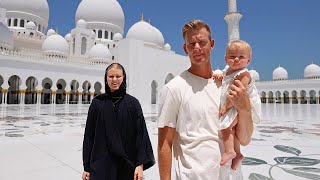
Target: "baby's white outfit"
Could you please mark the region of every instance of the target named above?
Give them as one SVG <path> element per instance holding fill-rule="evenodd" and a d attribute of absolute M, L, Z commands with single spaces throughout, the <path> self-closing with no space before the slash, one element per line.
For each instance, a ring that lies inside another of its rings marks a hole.
<path fill-rule="evenodd" d="M 254 86 L 254 81 L 252 78 L 251 81 L 248 85 L 247 88 L 248 95 L 249 94 L 251 106 L 252 119 L 254 123 L 259 123 L 261 119 L 261 102 L 258 91 L 255 85 Z M 227 69 L 224 73 L 224 76 L 222 82 L 220 102 L 220 107 L 225 104 L 225 103 L 227 99 L 227 95 L 229 91 L 229 87 L 233 82 L 234 79 L 239 75 L 244 72 L 248 72 L 248 70 L 246 69 L 241 69 L 229 75 L 226 75 L 228 71 Z M 220 117 L 220 130 L 228 128 L 231 124 L 238 114 L 238 113 L 236 109 L 237 108 L 231 107 L 226 113 L 224 116 Z"/>

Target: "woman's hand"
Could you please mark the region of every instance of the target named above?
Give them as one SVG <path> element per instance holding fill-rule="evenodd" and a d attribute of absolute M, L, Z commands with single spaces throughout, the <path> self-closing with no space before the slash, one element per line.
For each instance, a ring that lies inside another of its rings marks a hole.
<path fill-rule="evenodd" d="M 134 180 L 142 180 L 143 178 L 143 165 L 140 165 L 135 168 L 134 176 Z"/>
<path fill-rule="evenodd" d="M 82 178 L 82 180 L 89 180 L 90 178 L 90 173 L 85 171 L 83 171 Z"/>

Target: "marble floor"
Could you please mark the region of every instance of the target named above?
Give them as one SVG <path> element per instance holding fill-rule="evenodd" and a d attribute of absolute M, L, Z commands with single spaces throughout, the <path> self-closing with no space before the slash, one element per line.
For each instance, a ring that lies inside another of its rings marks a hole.
<path fill-rule="evenodd" d="M 82 167 L 82 142 L 87 112 L 89 105 L 45 105 L 41 106 L 29 105 L 22 106 L 16 105 L 0 106 L 0 180 L 19 180 L 24 179 L 31 180 L 49 180 L 53 179 L 66 180 L 74 180 L 81 179 Z M 275 179 L 279 180 L 312 179 L 320 180 L 320 105 L 295 105 L 273 104 L 263 104 L 263 121 L 256 126 L 252 141 L 248 146 L 242 148 L 242 152 L 246 158 L 242 163 L 242 168 L 244 179 L 257 180 L 268 180 Z M 157 140 L 156 113 L 155 108 L 146 108 L 145 113 L 147 125 L 155 152 L 157 148 Z M 145 180 L 159 180 L 157 164 L 145 172 Z"/>

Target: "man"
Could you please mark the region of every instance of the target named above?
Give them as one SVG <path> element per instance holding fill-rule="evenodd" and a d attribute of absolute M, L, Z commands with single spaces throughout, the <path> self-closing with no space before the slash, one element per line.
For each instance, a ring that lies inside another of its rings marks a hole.
<path fill-rule="evenodd" d="M 213 73 L 210 60 L 210 53 L 214 46 L 214 41 L 211 37 L 211 31 L 208 25 L 202 21 L 198 20 L 193 20 L 186 24 L 182 29 L 184 41 L 184 51 L 189 57 L 191 63 L 191 67 L 170 81 L 163 89 L 160 95 L 158 128 L 158 147 L 159 169 L 161 180 L 171 180 L 171 174 L 172 150 L 173 147 L 176 175 L 176 179 L 180 180 L 200 180 L 229 179 L 230 167 L 226 168 L 220 168 L 221 151 L 220 150 L 221 141 L 219 140 L 218 129 L 220 94 L 220 88 L 221 82 L 213 79 Z M 239 114 L 239 121 L 236 127 L 237 136 L 242 145 L 247 145 L 250 141 L 253 130 L 250 101 L 245 87 L 236 79 L 230 90 L 229 97 L 233 105 L 237 110 Z M 240 173 L 235 173 L 238 177 Z"/>

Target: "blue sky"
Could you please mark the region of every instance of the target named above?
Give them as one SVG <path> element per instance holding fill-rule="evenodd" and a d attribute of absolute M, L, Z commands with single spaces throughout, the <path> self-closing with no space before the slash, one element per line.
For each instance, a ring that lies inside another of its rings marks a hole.
<path fill-rule="evenodd" d="M 260 75 L 260 80 L 272 80 L 272 71 L 280 65 L 288 71 L 289 79 L 302 79 L 304 68 L 311 63 L 320 64 L 320 17 L 319 13 L 320 1 L 316 0 L 237 0 L 238 10 L 242 13 L 243 17 L 240 21 L 240 38 L 247 41 L 251 44 L 253 51 L 253 58 L 249 68 L 257 70 Z M 208 23 L 212 29 L 214 38 L 216 43 L 211 58 L 213 69 L 219 68 L 222 69 L 225 64 L 224 59 L 225 47 L 228 40 L 227 25 L 223 18 L 227 12 L 228 8 L 227 0 L 199 0 L 195 1 L 181 0 L 119 0 L 125 15 L 125 36 L 129 28 L 135 23 L 141 20 L 141 15 L 143 12 L 145 19 L 151 19 L 151 24 L 159 29 L 165 38 L 165 42 L 170 44 L 173 51 L 179 54 L 184 54 L 182 49 L 183 41 L 181 34 L 181 27 L 190 20 L 195 19 L 201 19 Z M 49 27 L 54 29 L 58 28 L 59 32 L 63 36 L 75 27 L 75 12 L 81 0 L 48 0 L 50 10 Z"/>

